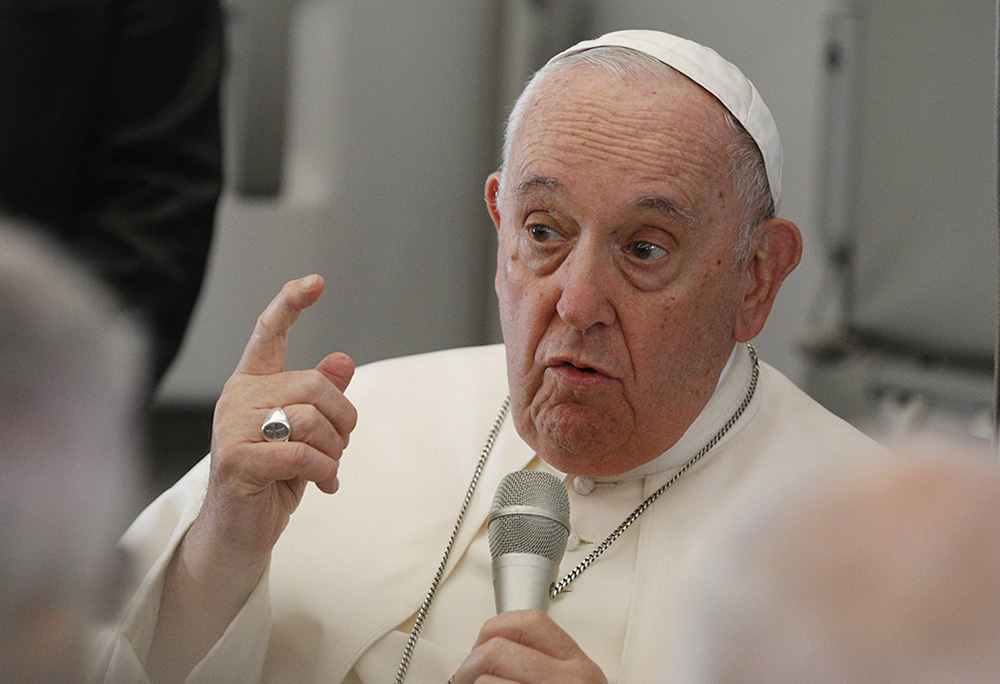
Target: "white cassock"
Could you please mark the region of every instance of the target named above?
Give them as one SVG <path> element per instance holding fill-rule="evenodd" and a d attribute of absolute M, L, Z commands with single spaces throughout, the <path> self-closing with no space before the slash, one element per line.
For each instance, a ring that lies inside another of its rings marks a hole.
<path fill-rule="evenodd" d="M 358 369 L 347 394 L 358 409 L 359 422 L 340 466 L 340 491 L 330 497 L 310 486 L 273 552 L 269 569 L 228 630 L 188 679 L 188 683 L 383 684 L 393 681 L 410 627 L 440 562 L 480 453 L 508 389 L 503 348 L 498 345 L 440 352 L 375 363 Z M 759 383 L 750 406 L 724 439 L 670 487 L 603 555 L 551 603 L 549 614 L 603 670 L 610 682 L 662 682 L 662 665 L 669 660 L 683 578 L 711 530 L 736 515 L 738 499 L 816 465 L 861 460 L 879 451 L 871 440 L 818 405 L 773 368 L 761 362 Z M 443 684 L 466 657 L 483 623 L 495 613 L 485 522 L 495 488 L 506 473 L 523 468 L 551 469 L 519 438 L 508 416 L 500 430 L 448 562 L 445 576 L 421 633 L 406 680 L 408 684 Z M 572 533 L 560 574 L 570 570 L 719 431 L 746 396 L 752 365 L 747 349 L 738 345 L 708 405 L 677 444 L 656 460 L 621 476 L 593 479 L 563 473 L 570 497 Z M 145 682 L 142 667 L 155 625 L 164 572 L 177 543 L 198 511 L 208 474 L 207 458 L 142 513 L 122 540 L 145 577 L 111 643 L 104 682 Z"/>

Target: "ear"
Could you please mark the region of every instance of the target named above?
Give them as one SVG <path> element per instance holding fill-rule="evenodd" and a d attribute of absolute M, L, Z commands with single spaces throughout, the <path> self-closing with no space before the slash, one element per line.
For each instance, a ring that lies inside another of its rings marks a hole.
<path fill-rule="evenodd" d="M 498 260 L 501 248 L 500 237 L 501 216 L 498 207 L 498 200 L 500 185 L 500 172 L 494 172 L 488 176 L 485 186 L 485 199 L 488 211 L 496 229 L 497 233 L 497 255 Z M 494 289 L 498 296 L 500 288 L 500 267 L 498 261 L 497 265 L 497 269 L 494 275 Z"/>
<path fill-rule="evenodd" d="M 758 229 L 754 243 L 754 250 L 745 267 L 747 287 L 734 327 L 734 335 L 738 341 L 745 342 L 755 337 L 762 330 L 783 280 L 798 264 L 801 257 L 802 243 L 801 233 L 795 224 L 785 219 L 774 218 L 765 221 Z"/>
<path fill-rule="evenodd" d="M 499 232 L 500 226 L 500 213 L 498 207 L 498 196 L 500 185 L 500 172 L 494 172 L 488 176 L 485 186 L 485 198 L 488 210 L 497 231 Z"/>

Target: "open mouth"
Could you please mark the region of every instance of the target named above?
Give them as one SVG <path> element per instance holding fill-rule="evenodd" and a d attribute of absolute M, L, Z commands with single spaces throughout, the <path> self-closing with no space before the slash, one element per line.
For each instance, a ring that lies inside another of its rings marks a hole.
<path fill-rule="evenodd" d="M 568 387 L 583 391 L 591 391 L 604 387 L 613 378 L 600 369 L 587 365 L 574 363 L 565 359 L 555 360 L 549 368 L 560 378 L 560 382 Z"/>
<path fill-rule="evenodd" d="M 580 372 L 587 373 L 597 374 L 600 372 L 592 367 L 586 366 L 581 366 L 568 362 L 564 361 L 554 365 L 564 367 L 571 369 L 574 369 Z"/>

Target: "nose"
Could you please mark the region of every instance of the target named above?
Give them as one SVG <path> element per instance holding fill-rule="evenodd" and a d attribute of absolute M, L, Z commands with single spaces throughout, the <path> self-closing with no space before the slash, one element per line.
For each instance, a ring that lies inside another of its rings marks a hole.
<path fill-rule="evenodd" d="M 598 250 L 578 245 L 573 252 L 560 266 L 560 296 L 557 305 L 557 311 L 561 319 L 574 329 L 585 332 L 596 326 L 610 326 L 616 321 L 616 310 L 609 296 L 614 280 L 613 265 L 604 262 Z"/>

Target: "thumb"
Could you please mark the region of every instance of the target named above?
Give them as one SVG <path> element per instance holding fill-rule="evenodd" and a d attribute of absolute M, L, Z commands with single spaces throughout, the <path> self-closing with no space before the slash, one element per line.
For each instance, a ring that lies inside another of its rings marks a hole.
<path fill-rule="evenodd" d="M 337 352 L 329 355 L 320 361 L 316 368 L 335 384 L 341 392 L 346 390 L 354 373 L 355 365 L 351 357 L 341 352 Z"/>

